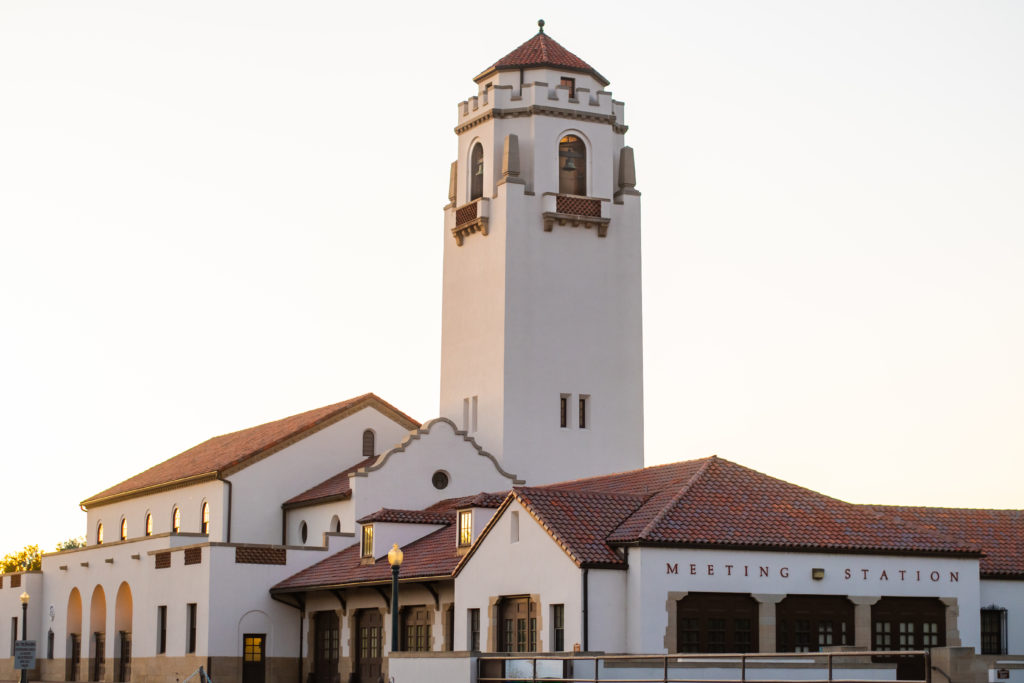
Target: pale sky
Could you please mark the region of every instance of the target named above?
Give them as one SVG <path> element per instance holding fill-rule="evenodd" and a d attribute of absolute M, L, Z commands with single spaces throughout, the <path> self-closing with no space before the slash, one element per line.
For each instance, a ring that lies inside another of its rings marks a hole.
<path fill-rule="evenodd" d="M 549 34 L 609 78 L 615 98 L 624 101 L 643 205 L 646 462 L 652 464 L 716 455 L 851 502 L 1020 508 L 1024 452 L 1024 4 L 1017 2 L 774 1 L 433 3 L 255 2 L 61 2 L 6 0 L 0 6 L 0 423 L 3 437 L 0 555 L 35 542 L 47 549 L 86 530 L 77 502 L 207 438 L 373 391 L 422 421 L 437 416 L 440 337 L 442 214 L 455 147 L 456 104 L 477 92 L 472 77 L 530 37 L 543 16 Z"/>

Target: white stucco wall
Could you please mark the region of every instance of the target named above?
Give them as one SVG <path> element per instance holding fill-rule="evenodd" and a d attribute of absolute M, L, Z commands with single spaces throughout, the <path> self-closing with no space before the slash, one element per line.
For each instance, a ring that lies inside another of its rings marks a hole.
<path fill-rule="evenodd" d="M 127 499 L 104 505 L 89 507 L 87 513 L 87 544 L 95 545 L 98 524 L 102 521 L 104 528 L 104 542 L 109 543 L 119 540 L 121 518 L 126 516 L 128 523 L 128 538 L 132 540 L 145 537 L 145 516 L 151 512 L 153 516 L 153 534 L 159 534 L 171 532 L 173 510 L 177 507 L 181 514 L 181 532 L 199 533 L 201 528 L 201 509 L 204 501 L 210 504 L 210 541 L 226 541 L 227 486 L 222 481 L 212 480 L 188 486 Z"/>
<path fill-rule="evenodd" d="M 455 618 L 455 648 L 467 650 L 467 609 L 479 608 L 481 617 L 481 649 L 487 651 L 489 621 L 488 609 L 494 597 L 532 594 L 541 596 L 538 608 L 538 649 L 550 649 L 550 617 L 552 604 L 563 604 L 565 611 L 565 641 L 567 649 L 582 639 L 581 622 L 582 587 L 580 569 L 518 502 L 512 502 L 485 537 L 481 539 L 472 557 L 455 580 L 456 607 Z M 512 513 L 519 513 L 519 542 L 511 542 Z"/>
<path fill-rule="evenodd" d="M 421 509 L 443 499 L 471 495 L 484 491 L 507 491 L 517 482 L 499 470 L 493 458 L 479 450 L 473 442 L 455 429 L 448 420 L 438 419 L 426 423 L 422 429 L 412 433 L 402 447 L 384 455 L 377 464 L 353 476 L 351 480 L 355 518 L 359 519 L 382 508 Z M 449 485 L 441 490 L 434 487 L 431 477 L 439 470 L 448 473 Z"/>
<path fill-rule="evenodd" d="M 281 544 L 282 540 L 282 502 L 306 490 L 362 460 L 362 433 L 367 428 L 375 430 L 378 450 L 385 450 L 388 444 L 395 444 L 406 434 L 406 430 L 372 407 L 367 407 L 272 455 L 227 477 L 233 483 L 232 542 Z"/>
<path fill-rule="evenodd" d="M 5 574 L 0 577 L 2 584 L 0 588 L 0 657 L 8 657 L 12 649 L 11 635 L 11 619 L 16 617 L 18 621 L 18 629 L 13 640 L 20 640 L 22 629 L 22 604 L 20 599 L 21 593 L 26 593 L 30 596 L 27 612 L 27 634 L 29 640 L 35 640 L 37 644 L 37 659 L 46 656 L 46 634 L 52 624 L 48 615 L 48 605 L 43 587 L 44 575 L 39 572 L 19 573 L 20 586 L 12 586 L 13 574 Z M 63 650 L 58 648 L 60 641 L 56 641 L 55 650 L 58 654 Z"/>
<path fill-rule="evenodd" d="M 342 532 L 353 533 L 355 529 L 353 518 L 353 503 L 351 499 L 289 509 L 286 511 L 287 537 L 287 545 L 300 545 L 319 546 L 324 544 L 324 534 L 330 532 L 332 528 L 331 523 L 337 516 Z M 307 523 L 307 540 L 303 543 L 301 539 L 300 525 L 303 521 Z"/>

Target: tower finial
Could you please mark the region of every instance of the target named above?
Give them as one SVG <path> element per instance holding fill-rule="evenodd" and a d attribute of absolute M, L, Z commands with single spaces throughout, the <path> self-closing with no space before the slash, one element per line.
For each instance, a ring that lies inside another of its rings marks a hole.
<path fill-rule="evenodd" d="M 539 28 L 539 33 L 543 34 L 544 32 L 545 21 L 543 19 L 539 19 L 537 23 Z"/>

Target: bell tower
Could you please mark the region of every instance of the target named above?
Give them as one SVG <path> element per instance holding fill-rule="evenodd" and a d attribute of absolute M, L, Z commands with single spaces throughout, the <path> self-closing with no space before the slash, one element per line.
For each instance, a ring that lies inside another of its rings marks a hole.
<path fill-rule="evenodd" d="M 624 105 L 604 89 L 610 83 L 592 67 L 545 34 L 542 20 L 537 34 L 474 78 L 479 92 L 457 106 L 458 157 L 451 167 L 449 199 L 445 212 L 440 414 L 451 419 L 500 460 L 502 467 L 535 485 L 643 467 L 643 418 L 640 223 L 640 197 L 636 187 L 633 150 L 625 145 Z"/>

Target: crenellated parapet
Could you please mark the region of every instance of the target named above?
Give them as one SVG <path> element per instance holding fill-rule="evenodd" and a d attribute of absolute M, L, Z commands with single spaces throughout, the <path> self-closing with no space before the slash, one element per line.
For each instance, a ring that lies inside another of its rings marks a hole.
<path fill-rule="evenodd" d="M 624 104 L 613 99 L 611 92 L 580 87 L 572 89 L 568 86 L 555 84 L 552 79 L 551 83 L 543 81 L 524 83 L 518 89 L 510 85 L 498 85 L 483 89 L 479 95 L 470 98 L 458 104 L 458 121 L 455 131 L 458 135 L 492 118 L 508 118 L 520 116 L 541 115 L 557 116 L 565 118 L 610 123 L 618 133 L 624 133 L 627 127 L 624 121 Z"/>

